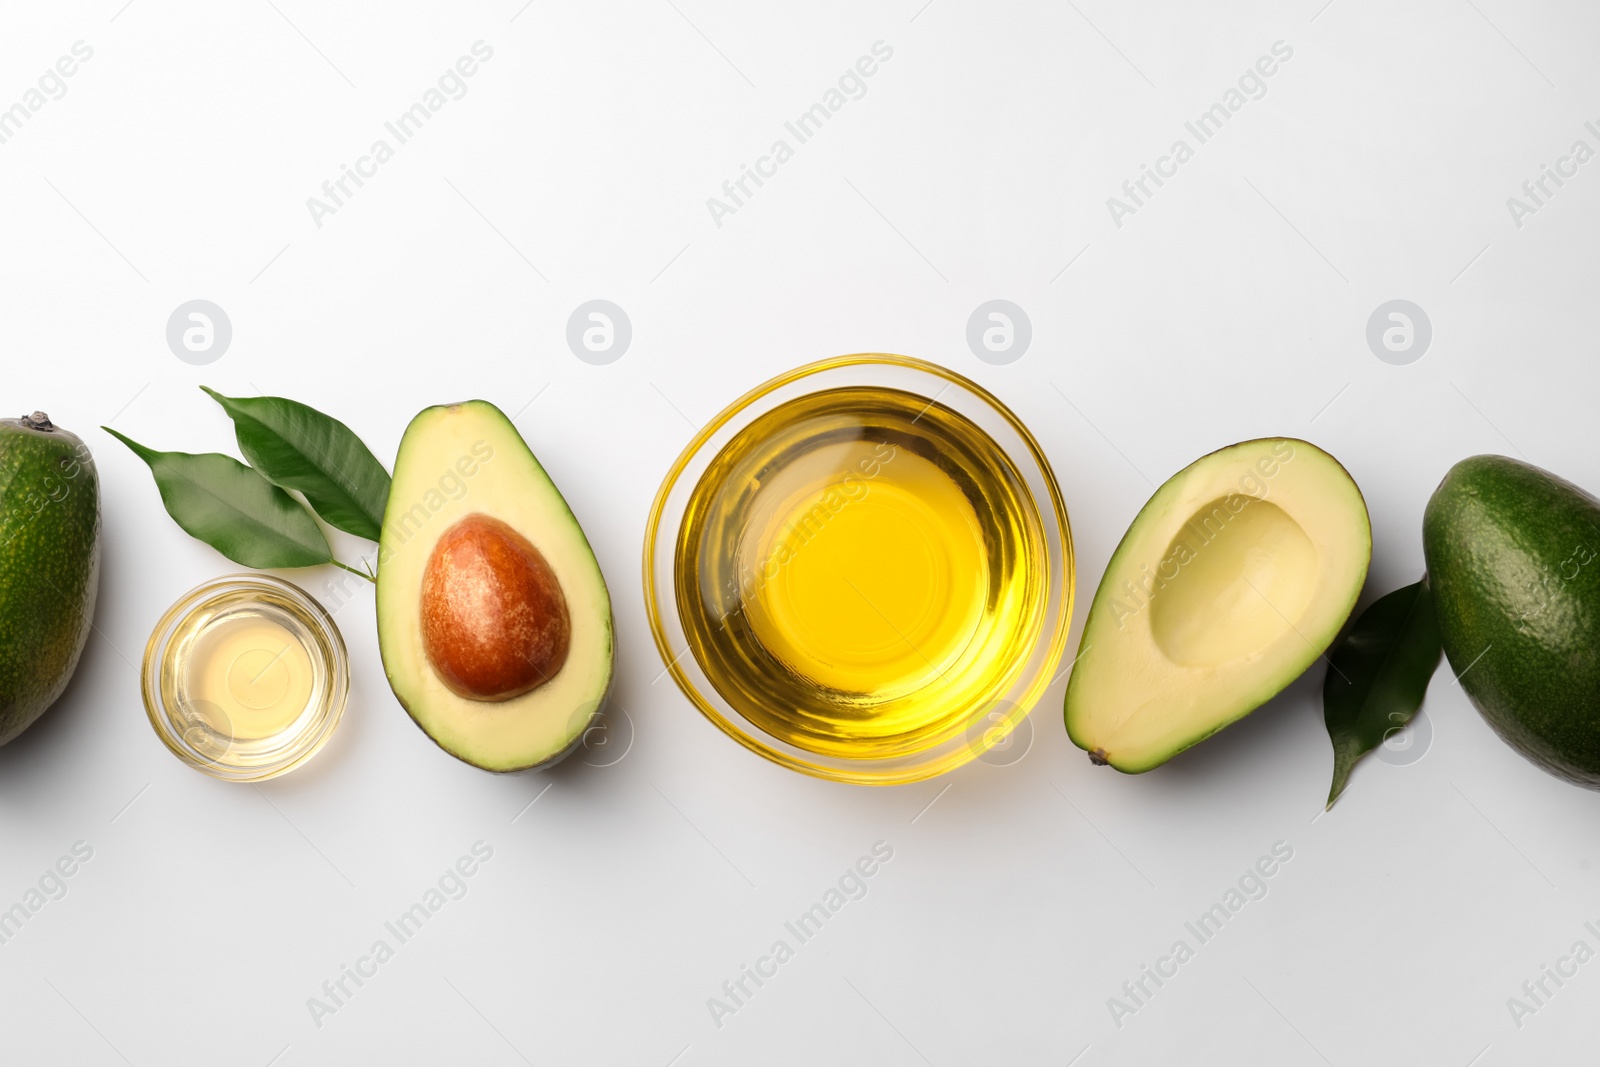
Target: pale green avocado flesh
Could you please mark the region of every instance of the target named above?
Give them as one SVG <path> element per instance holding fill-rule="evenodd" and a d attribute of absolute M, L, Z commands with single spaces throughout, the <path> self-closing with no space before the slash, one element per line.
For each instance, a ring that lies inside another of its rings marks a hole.
<path fill-rule="evenodd" d="M 553 763 L 577 746 L 605 702 L 613 678 L 613 621 L 609 596 L 599 565 L 577 520 L 510 420 L 490 402 L 473 401 L 424 409 L 411 423 L 400 444 L 382 532 L 376 593 L 380 650 L 391 689 L 419 727 L 443 749 L 470 764 L 490 771 L 516 771 Z M 536 548 L 557 577 L 570 618 L 570 639 L 565 661 L 554 675 L 527 693 L 504 700 L 479 700 L 459 695 L 444 680 L 426 653 L 422 615 L 424 573 L 439 538 L 462 520 L 478 514 L 507 524 Z"/>
<path fill-rule="evenodd" d="M 1346 470 L 1326 452 L 1300 439 L 1268 438 L 1240 443 L 1202 457 L 1165 482 L 1141 509 L 1110 559 L 1091 606 L 1064 701 L 1069 738 L 1095 761 L 1132 774 L 1150 770 L 1254 710 L 1299 677 L 1332 643 L 1358 600 L 1371 558 L 1371 531 L 1364 499 Z"/>

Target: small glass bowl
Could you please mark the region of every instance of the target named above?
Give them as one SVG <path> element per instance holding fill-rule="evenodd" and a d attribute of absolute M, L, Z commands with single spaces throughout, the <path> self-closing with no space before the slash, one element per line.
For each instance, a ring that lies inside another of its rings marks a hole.
<path fill-rule="evenodd" d="M 322 748 L 340 721 L 346 706 L 350 681 L 347 649 L 331 616 L 314 598 L 290 582 L 266 574 L 246 573 L 222 576 L 196 587 L 179 599 L 157 623 L 147 644 L 142 673 L 142 691 L 147 714 L 158 737 L 184 764 L 220 780 L 255 783 L 282 775 L 306 762 Z M 288 630 L 304 651 L 309 665 L 310 695 L 303 709 L 281 731 L 238 738 L 226 712 L 215 704 L 185 698 L 186 662 L 199 640 L 216 624 L 255 617 Z"/>
<path fill-rule="evenodd" d="M 667 473 L 648 518 L 644 549 L 643 576 L 646 609 L 656 645 L 677 686 L 712 723 L 747 748 L 773 762 L 819 778 L 856 784 L 885 785 L 922 781 L 983 757 L 999 761 L 1012 733 L 1053 680 L 1070 631 L 1074 591 L 1074 557 L 1068 516 L 1056 481 L 1040 446 L 1021 421 L 987 390 L 963 376 L 932 363 L 905 356 L 872 353 L 841 356 L 802 366 L 754 388 L 717 415 L 697 434 Z M 726 445 L 761 416 L 797 398 L 833 389 L 872 387 L 902 390 L 945 406 L 974 423 L 997 445 L 1021 476 L 1039 518 L 1045 551 L 1038 562 L 1046 566 L 1043 622 L 1037 639 L 1004 695 L 976 713 L 965 728 L 913 751 L 865 759 L 823 754 L 776 737 L 756 725 L 715 688 L 691 647 L 681 610 L 675 558 L 690 498 Z"/>

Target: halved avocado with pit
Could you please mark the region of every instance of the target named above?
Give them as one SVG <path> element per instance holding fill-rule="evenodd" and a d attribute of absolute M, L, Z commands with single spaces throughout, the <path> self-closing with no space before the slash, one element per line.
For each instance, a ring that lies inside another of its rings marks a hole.
<path fill-rule="evenodd" d="M 605 702 L 613 676 L 613 622 L 608 590 L 590 545 L 570 508 L 509 419 L 488 401 L 474 401 L 425 409 L 410 423 L 399 448 L 380 544 L 377 603 L 380 651 L 394 694 L 422 730 L 446 751 L 474 766 L 501 773 L 552 764 L 576 747 Z"/>
<path fill-rule="evenodd" d="M 1132 774 L 1150 770 L 1259 707 L 1302 674 L 1334 640 L 1359 598 L 1370 562 L 1372 532 L 1364 499 L 1348 473 L 1332 456 L 1301 439 L 1269 438 L 1240 443 L 1204 456 L 1165 482 L 1140 511 L 1110 559 L 1089 613 L 1065 699 L 1065 722 L 1071 740 L 1098 762 Z"/>

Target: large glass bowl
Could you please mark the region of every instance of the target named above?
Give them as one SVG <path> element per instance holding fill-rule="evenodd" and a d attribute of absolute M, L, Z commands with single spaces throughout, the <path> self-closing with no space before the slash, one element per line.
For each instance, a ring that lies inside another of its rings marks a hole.
<path fill-rule="evenodd" d="M 799 367 L 751 390 L 715 417 L 693 439 L 668 472 L 654 502 L 647 526 L 643 564 L 645 602 L 653 636 L 668 672 L 685 695 L 713 724 L 750 750 L 778 764 L 821 778 L 850 783 L 883 785 L 918 781 L 940 774 L 1011 744 L 1011 735 L 1050 684 L 1064 649 L 1072 618 L 1074 562 L 1069 520 L 1055 478 L 1036 440 L 1016 416 L 982 386 L 936 364 L 904 356 L 874 353 L 840 356 Z M 758 727 L 761 709 L 740 706 L 719 692 L 691 646 L 679 599 L 697 580 L 680 563 L 680 541 L 691 496 L 725 447 L 746 428 L 781 405 L 813 394 L 859 388 L 899 389 L 945 407 L 977 426 L 1010 462 L 1037 517 L 1042 550 L 1034 555 L 1034 566 L 1042 568 L 1042 609 L 1035 617 L 1038 637 L 1009 664 L 1005 690 L 956 725 L 917 749 L 861 758 L 822 752 L 795 744 Z"/>

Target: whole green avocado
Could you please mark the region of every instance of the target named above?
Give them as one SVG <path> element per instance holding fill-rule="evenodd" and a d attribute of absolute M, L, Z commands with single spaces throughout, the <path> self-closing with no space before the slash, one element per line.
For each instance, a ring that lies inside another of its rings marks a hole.
<path fill-rule="evenodd" d="M 0 746 L 16 738 L 59 698 L 74 672 L 92 626 L 100 572 L 100 491 L 96 469 L 90 453 L 78 437 L 53 425 L 42 412 L 21 418 L 0 420 Z"/>
<path fill-rule="evenodd" d="M 1445 654 L 1470 699 L 1498 735 L 1526 758 L 1552 774 L 1588 788 L 1600 788 L 1600 500 L 1575 485 L 1530 464 L 1498 455 L 1480 455 L 1460 461 L 1448 472 L 1428 502 L 1423 521 L 1424 550 Z"/>

